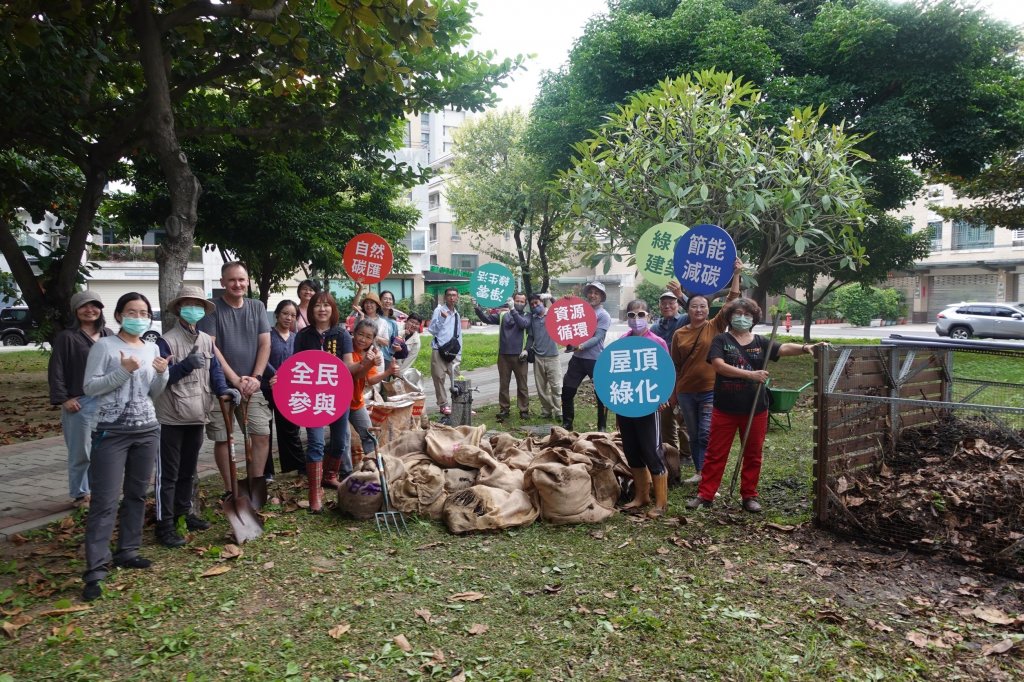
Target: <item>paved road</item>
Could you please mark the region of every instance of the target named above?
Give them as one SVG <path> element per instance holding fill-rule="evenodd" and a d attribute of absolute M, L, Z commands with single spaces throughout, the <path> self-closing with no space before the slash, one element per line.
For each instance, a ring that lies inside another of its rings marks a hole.
<path fill-rule="evenodd" d="M 13 534 L 39 527 L 70 513 L 71 507 L 66 488 L 66 451 L 61 437 L 53 437 L 30 442 L 0 447 L 0 540 Z M 879 328 L 852 327 L 844 324 L 812 326 L 812 338 L 879 338 L 895 333 L 935 337 L 933 325 L 907 325 Z M 474 404 L 489 405 L 497 402 L 498 387 L 497 368 L 493 366 L 464 372 L 478 392 L 474 393 Z M 200 473 L 204 476 L 215 475 L 211 444 L 206 442 L 200 456 Z M 428 412 L 432 414 L 436 407 L 432 387 L 427 376 L 425 389 Z M 498 333 L 495 326 L 471 328 L 469 333 L 492 334 Z M 610 336 L 616 338 L 626 332 L 626 324 L 615 323 Z M 531 370 L 529 377 L 531 396 L 536 394 Z M 569 356 L 562 354 L 562 366 L 567 365 Z M 758 333 L 767 333 L 766 327 L 758 327 Z M 11 350 L 0 346 L 0 352 Z"/>

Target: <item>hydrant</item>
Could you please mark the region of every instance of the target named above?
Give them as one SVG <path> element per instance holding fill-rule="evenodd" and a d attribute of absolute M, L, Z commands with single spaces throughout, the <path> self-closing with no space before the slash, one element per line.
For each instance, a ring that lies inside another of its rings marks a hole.
<path fill-rule="evenodd" d="M 792 323 L 792 313 L 787 311 L 785 318 L 785 328 L 787 333 L 789 333 L 791 329 Z"/>

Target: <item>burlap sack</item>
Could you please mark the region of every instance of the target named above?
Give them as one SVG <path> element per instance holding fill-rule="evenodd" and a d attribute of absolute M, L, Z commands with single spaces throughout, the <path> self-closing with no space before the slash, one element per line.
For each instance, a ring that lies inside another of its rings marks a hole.
<path fill-rule="evenodd" d="M 368 404 L 372 425 L 378 429 L 377 436 L 379 444 L 383 446 L 395 439 L 400 434 L 410 429 L 413 400 L 400 401 Z"/>
<path fill-rule="evenodd" d="M 363 470 L 354 472 L 342 481 L 337 491 L 337 503 L 339 511 L 357 519 L 370 519 L 381 509 L 383 498 L 378 475 L 375 470 Z"/>
<path fill-rule="evenodd" d="M 484 454 L 479 445 L 486 427 L 482 425 L 477 427 L 467 426 L 452 427 L 439 424 L 431 424 L 425 439 L 425 452 L 437 464 L 444 467 L 461 466 L 473 468 L 478 468 L 477 458 L 480 454 Z"/>
<path fill-rule="evenodd" d="M 444 486 L 445 490 L 449 495 L 456 492 L 466 489 L 476 484 L 478 474 L 478 470 L 470 470 L 459 468 L 450 468 L 444 470 L 445 482 Z"/>
<path fill-rule="evenodd" d="M 389 381 L 380 382 L 380 392 L 385 398 L 389 400 L 401 395 L 415 393 L 422 393 L 422 388 L 414 385 L 401 375 L 393 378 Z"/>
<path fill-rule="evenodd" d="M 605 520 L 615 513 L 613 508 L 608 508 L 599 504 L 592 493 L 591 475 L 586 464 L 580 463 L 565 465 L 556 462 L 534 463 L 526 472 L 527 489 L 532 488 L 537 491 L 540 501 L 540 511 L 542 518 L 556 525 L 579 523 L 597 523 Z"/>
<path fill-rule="evenodd" d="M 427 431 L 419 429 L 413 429 L 399 434 L 386 447 L 382 447 L 382 453 L 391 455 L 397 457 L 401 457 L 408 454 L 425 453 L 426 450 L 425 439 Z"/>
<path fill-rule="evenodd" d="M 534 453 L 517 448 L 508 448 L 502 455 L 495 458 L 503 462 L 513 469 L 524 471 L 530 466 L 534 460 Z"/>
<path fill-rule="evenodd" d="M 440 519 L 447 494 L 444 489 L 445 479 L 443 471 L 426 454 L 409 454 L 402 459 L 407 474 L 401 480 L 389 485 L 389 490 L 394 507 L 402 512 L 411 513 L 436 519 Z"/>
<path fill-rule="evenodd" d="M 449 497 L 444 507 L 444 519 L 450 531 L 457 534 L 469 532 L 526 526 L 534 522 L 538 515 L 538 511 L 527 494 L 523 490 L 505 491 L 500 489 L 477 485 Z"/>
<path fill-rule="evenodd" d="M 668 481 L 670 486 L 680 485 L 681 481 L 681 460 L 678 448 L 670 444 L 663 444 L 663 455 L 664 461 L 668 474 Z"/>
<path fill-rule="evenodd" d="M 480 459 L 480 465 L 477 485 L 501 489 L 510 492 L 523 490 L 524 471 L 512 469 L 506 464 L 498 461 L 488 455 L 483 454 Z"/>
<path fill-rule="evenodd" d="M 503 454 L 509 449 L 518 447 L 519 442 L 515 437 L 508 433 L 500 433 L 492 436 L 489 440 L 492 454 L 500 461 L 504 460 Z"/>

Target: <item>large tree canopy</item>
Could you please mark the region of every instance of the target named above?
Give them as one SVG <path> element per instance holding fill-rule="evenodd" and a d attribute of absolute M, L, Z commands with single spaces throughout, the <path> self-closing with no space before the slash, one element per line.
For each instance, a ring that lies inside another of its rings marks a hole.
<path fill-rule="evenodd" d="M 510 232 L 516 245 L 515 253 L 507 253 L 478 244 L 489 256 L 505 263 L 521 276 L 526 293 L 549 290 L 551 277 L 564 271 L 571 260 L 578 264 L 581 235 L 575 230 L 554 185 L 548 181 L 546 172 L 536 156 L 526 150 L 523 140 L 527 119 L 519 110 L 500 113 L 491 113 L 460 128 L 456 141 L 451 181 L 446 193 L 458 224 L 468 232 L 483 238 Z"/>
<path fill-rule="evenodd" d="M 491 64 L 491 54 L 466 51 L 472 15 L 467 0 L 328 0 L 324 1 L 244 0 L 222 3 L 200 0 L 67 2 L 63 0 L 15 0 L 0 7 L 0 153 L 16 153 L 39 165 L 70 164 L 81 172 L 77 201 L 60 213 L 68 240 L 63 259 L 44 282 L 36 282 L 17 241 L 19 226 L 5 203 L 0 219 L 0 246 L 37 318 L 59 316 L 66 308 L 107 182 L 123 175 L 122 161 L 147 152 L 158 162 L 166 186 L 170 209 L 163 223 L 167 236 L 159 251 L 161 304 L 172 297 L 182 277 L 193 242 L 200 188 L 180 141 L 212 135 L 230 135 L 262 140 L 270 146 L 282 139 L 335 127 L 351 134 L 351 153 L 372 159 L 381 153 L 377 145 L 405 113 L 452 105 L 479 110 L 493 101 L 492 90 L 517 63 Z M 38 199 L 24 204 L 36 210 L 47 202 Z M 39 196 L 46 186 L 27 190 Z"/>
<path fill-rule="evenodd" d="M 630 98 L 590 140 L 577 144 L 573 168 L 562 175 L 575 212 L 607 239 L 609 255 L 620 249 L 631 251 L 645 230 L 658 222 L 677 220 L 689 226 L 708 222 L 723 226 L 756 269 L 759 281 L 776 271 L 799 267 L 823 272 L 838 269 L 854 270 L 867 262 L 861 237 L 868 207 L 853 168 L 868 157 L 856 147 L 863 139 L 822 121 L 823 109 L 797 109 L 780 129 L 769 128 L 755 113 L 760 94 L 753 86 L 722 72 L 707 71 L 664 82 L 656 89 Z"/>
<path fill-rule="evenodd" d="M 547 74 L 536 101 L 528 141 L 551 169 L 568 168 L 574 143 L 586 138 L 619 103 L 667 78 L 706 68 L 729 71 L 755 84 L 764 94 L 759 107 L 774 124 L 782 124 L 794 108 L 820 103 L 827 105 L 824 123 L 846 122 L 851 131 L 873 135 L 861 145 L 878 162 L 870 166 L 873 205 L 885 209 L 899 206 L 919 186 L 905 159 L 920 169 L 936 167 L 965 177 L 977 172 L 998 149 L 1018 147 L 1024 136 L 1024 88 L 1017 30 L 958 0 L 923 3 L 862 0 L 827 2 L 816 0 L 621 0 L 611 2 L 608 14 L 592 19 L 561 71 Z"/>

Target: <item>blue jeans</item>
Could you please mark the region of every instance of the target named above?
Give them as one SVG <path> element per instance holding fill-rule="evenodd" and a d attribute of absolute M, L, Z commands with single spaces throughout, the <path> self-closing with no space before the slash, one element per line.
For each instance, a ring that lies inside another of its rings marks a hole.
<path fill-rule="evenodd" d="M 369 430 L 372 425 L 368 410 L 364 407 L 357 410 L 349 410 L 349 420 L 351 424 L 355 429 L 360 438 L 362 449 L 365 456 L 369 456 L 375 452 L 375 442 Z"/>
<path fill-rule="evenodd" d="M 75 500 L 90 493 L 88 473 L 93 434 L 93 421 L 95 416 L 96 402 L 94 398 L 81 395 L 78 399 L 81 409 L 77 412 L 71 413 L 65 408 L 61 407 L 61 424 L 68 455 L 69 494 Z"/>
<path fill-rule="evenodd" d="M 708 444 L 710 432 L 714 391 L 688 393 L 683 391 L 677 394 L 677 399 L 690 441 L 691 458 L 698 473 L 703 469 L 704 459 Z"/>
<path fill-rule="evenodd" d="M 307 436 L 306 463 L 323 461 L 325 449 L 324 438 L 324 430 L 330 428 L 330 443 L 327 453 L 329 457 L 337 458 L 342 460 L 339 476 L 342 480 L 351 473 L 353 468 L 351 456 L 349 422 L 349 409 L 342 416 L 327 427 L 307 428 Z"/>

